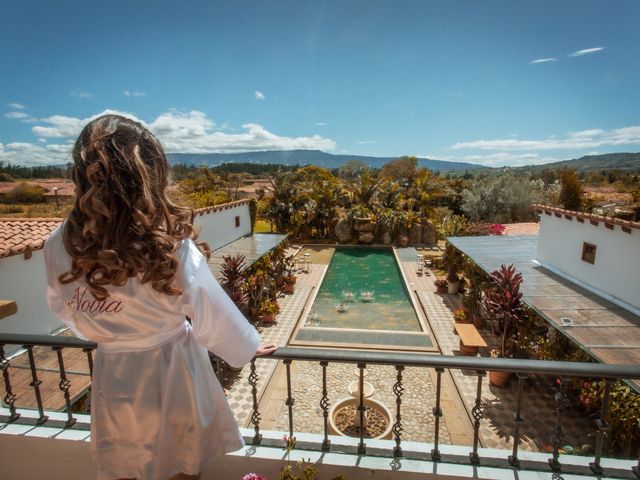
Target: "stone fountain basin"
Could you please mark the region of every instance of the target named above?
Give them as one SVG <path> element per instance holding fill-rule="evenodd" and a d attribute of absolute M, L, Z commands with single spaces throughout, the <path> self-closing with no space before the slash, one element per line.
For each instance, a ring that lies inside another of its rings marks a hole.
<path fill-rule="evenodd" d="M 360 433 L 351 435 L 342 431 L 338 424 L 340 420 L 338 417 L 345 409 L 349 410 L 353 409 L 356 413 L 359 403 L 359 399 L 349 397 L 338 401 L 332 406 L 329 412 L 329 432 L 334 435 L 358 437 Z M 365 433 L 365 438 L 384 439 L 392 439 L 393 418 L 389 409 L 383 404 L 376 400 L 368 398 L 364 400 L 365 406 L 375 412 L 381 415 L 386 421 L 386 426 L 380 434 L 375 436 L 370 436 Z"/>

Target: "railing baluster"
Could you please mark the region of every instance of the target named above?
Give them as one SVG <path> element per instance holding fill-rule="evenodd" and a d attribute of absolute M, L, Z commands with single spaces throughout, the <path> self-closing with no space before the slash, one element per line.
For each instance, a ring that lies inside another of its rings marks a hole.
<path fill-rule="evenodd" d="M 69 428 L 76 423 L 76 419 L 72 416 L 72 408 L 70 398 L 69 389 L 71 384 L 66 375 L 66 371 L 64 366 L 64 362 L 62 352 L 63 347 L 58 346 L 51 348 L 56 352 L 60 371 L 60 377 L 59 388 L 63 393 L 65 401 L 68 416 L 67 420 L 65 424 L 65 428 Z"/>
<path fill-rule="evenodd" d="M 92 352 L 95 349 L 91 348 L 83 348 L 83 353 L 84 351 L 87 355 L 90 377 L 93 378 L 93 366 L 94 368 Z"/>
<path fill-rule="evenodd" d="M 557 392 L 554 396 L 555 401 L 556 419 L 556 424 L 551 439 L 553 448 L 552 457 L 547 461 L 553 471 L 560 471 L 562 467 L 558 459 L 560 455 L 559 450 L 564 442 L 564 437 L 561 423 L 561 419 L 563 415 L 564 408 L 567 402 L 566 393 L 566 389 L 567 385 L 565 379 L 561 378 L 558 382 Z"/>
<path fill-rule="evenodd" d="M 322 444 L 322 451 L 330 451 L 330 441 L 328 437 L 328 426 L 329 404 L 328 394 L 327 387 L 327 371 L 328 361 L 321 361 L 320 364 L 322 367 L 322 396 L 320 402 L 320 406 L 323 412 L 324 436 Z"/>
<path fill-rule="evenodd" d="M 527 374 L 518 374 L 517 400 L 516 411 L 514 415 L 515 424 L 512 455 L 508 457 L 509 464 L 516 468 L 520 468 L 520 462 L 518 458 L 518 450 L 520 438 L 520 429 L 524 420 L 521 414 L 523 381 Z"/>
<path fill-rule="evenodd" d="M 596 422 L 598 429 L 596 436 L 595 457 L 594 462 L 589 463 L 591 470 L 597 475 L 602 475 L 604 472 L 600 464 L 603 451 L 605 437 L 610 429 L 609 425 L 607 421 L 609 406 L 609 402 L 612 385 L 613 382 L 609 379 L 605 379 L 605 387 L 602 404 L 600 418 Z"/>
<path fill-rule="evenodd" d="M 9 372 L 10 362 L 5 355 L 4 344 L 0 344 L 0 369 L 2 370 L 4 381 L 6 394 L 3 400 L 9 406 L 10 414 L 7 422 L 12 422 L 18 419 L 21 415 L 16 410 L 15 404 L 16 396 L 13 392 L 10 380 L 10 376 Z"/>
<path fill-rule="evenodd" d="M 42 424 L 48 420 L 48 416 L 44 414 L 43 402 L 41 397 L 40 386 L 42 382 L 38 379 L 34 356 L 33 351 L 33 345 L 23 345 L 27 349 L 31 372 L 32 377 L 32 381 L 30 384 L 34 389 L 38 410 L 40 416 L 36 423 L 39 425 Z"/>
<path fill-rule="evenodd" d="M 480 463 L 480 459 L 477 452 L 478 451 L 479 437 L 480 421 L 483 416 L 482 396 L 482 389 L 483 379 L 486 373 L 483 371 L 477 371 L 478 378 L 477 383 L 477 390 L 475 404 L 472 410 L 472 415 L 474 418 L 474 426 L 473 451 L 469 454 L 470 462 L 475 465 Z"/>
<path fill-rule="evenodd" d="M 291 373 L 290 368 L 292 360 L 287 359 L 283 362 L 286 368 L 287 390 L 287 399 L 285 403 L 288 407 L 289 423 L 289 439 L 294 438 L 293 421 L 293 412 L 294 398 L 292 397 L 291 378 Z"/>
<path fill-rule="evenodd" d="M 251 387 L 253 407 L 252 408 L 251 422 L 254 426 L 255 434 L 252 441 L 252 444 L 257 445 L 261 442 L 262 436 L 260 433 L 260 427 L 259 427 L 261 416 L 259 412 L 257 394 L 257 385 L 259 377 L 256 372 L 255 358 L 250 361 L 250 374 L 248 378 L 248 381 Z"/>
<path fill-rule="evenodd" d="M 437 461 L 441 460 L 441 454 L 439 450 L 439 431 L 440 419 L 443 415 L 441 407 L 441 385 L 442 375 L 444 372 L 444 368 L 436 368 L 437 377 L 436 390 L 436 404 L 433 410 L 433 414 L 435 418 L 435 430 L 434 447 L 431 451 L 431 457 L 433 461 Z"/>
<path fill-rule="evenodd" d="M 637 465 L 632 467 L 632 470 L 636 477 L 640 478 L 640 448 L 638 451 L 638 461 Z M 639 427 L 640 429 L 640 424 Z"/>
<path fill-rule="evenodd" d="M 364 443 L 365 423 L 365 416 L 366 408 L 364 400 L 364 369 L 366 368 L 366 364 L 358 363 L 357 366 L 359 370 L 359 403 L 358 407 L 360 424 L 359 426 L 360 434 L 360 440 L 358 446 L 357 453 L 360 455 L 366 455 L 366 444 Z"/>
<path fill-rule="evenodd" d="M 403 455 L 402 449 L 400 445 L 401 443 L 401 435 L 404 429 L 403 429 L 401 421 L 401 398 L 404 392 L 404 389 L 402 385 L 402 374 L 404 367 L 397 364 L 396 369 L 397 373 L 396 382 L 393 387 L 393 391 L 396 397 L 396 421 L 393 426 L 393 432 L 396 444 L 393 450 L 394 457 L 402 457 Z"/>

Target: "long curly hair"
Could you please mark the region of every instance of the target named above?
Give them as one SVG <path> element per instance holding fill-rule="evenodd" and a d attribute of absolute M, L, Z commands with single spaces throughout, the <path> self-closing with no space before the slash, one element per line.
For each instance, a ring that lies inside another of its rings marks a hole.
<path fill-rule="evenodd" d="M 73 180 L 76 186 L 76 200 L 63 228 L 64 247 L 72 259 L 71 269 L 59 276 L 59 281 L 64 284 L 72 282 L 83 276 L 94 298 L 102 301 L 109 295 L 105 286 L 123 286 L 129 278 L 138 276 L 142 283 L 150 282 L 154 290 L 170 295 L 178 295 L 182 291 L 173 284 L 178 264 L 175 252 L 179 240 L 187 237 L 195 238 L 192 210 L 172 203 L 165 193 L 170 178 L 167 158 L 158 140 L 140 123 L 118 115 L 104 115 L 88 123 L 80 134 L 73 149 Z"/>

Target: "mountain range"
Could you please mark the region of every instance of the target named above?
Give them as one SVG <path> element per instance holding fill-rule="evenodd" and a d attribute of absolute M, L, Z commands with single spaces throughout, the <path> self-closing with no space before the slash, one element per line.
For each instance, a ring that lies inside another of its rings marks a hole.
<path fill-rule="evenodd" d="M 338 168 L 350 161 L 355 160 L 366 164 L 373 168 L 378 168 L 399 157 L 382 157 L 351 155 L 336 155 L 317 150 L 279 150 L 236 153 L 212 153 L 200 154 L 178 153 L 167 154 L 171 164 L 216 166 L 227 163 L 246 163 L 288 165 L 307 165 L 311 164 L 326 168 Z M 640 153 L 616 153 L 597 155 L 588 155 L 580 158 L 539 165 L 512 167 L 515 171 L 539 171 L 545 169 L 552 169 L 573 168 L 579 171 L 588 171 L 614 169 L 640 171 Z M 418 158 L 418 165 L 434 171 L 449 172 L 484 169 L 490 168 L 482 165 L 464 162 L 453 162 L 423 158 Z"/>

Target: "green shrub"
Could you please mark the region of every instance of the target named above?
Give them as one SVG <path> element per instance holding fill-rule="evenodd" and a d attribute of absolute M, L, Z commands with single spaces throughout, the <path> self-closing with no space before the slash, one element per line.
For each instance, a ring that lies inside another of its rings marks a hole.
<path fill-rule="evenodd" d="M 20 183 L 4 195 L 3 202 L 6 203 L 44 203 L 44 193 L 47 191 L 42 187 L 37 185 L 29 184 L 25 182 L 20 182 Z"/>

